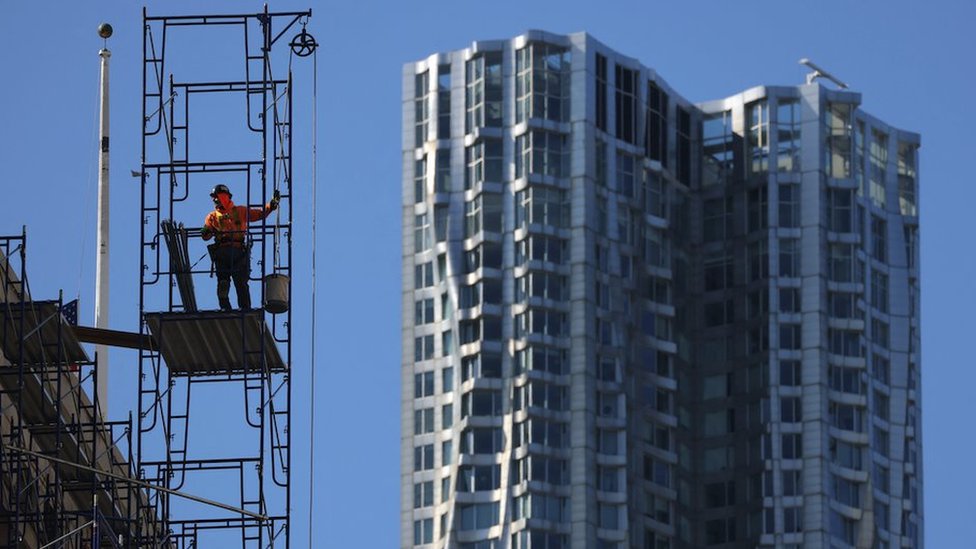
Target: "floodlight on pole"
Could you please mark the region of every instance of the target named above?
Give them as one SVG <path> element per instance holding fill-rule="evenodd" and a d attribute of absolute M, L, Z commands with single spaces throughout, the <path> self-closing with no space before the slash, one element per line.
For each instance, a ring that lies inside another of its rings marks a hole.
<path fill-rule="evenodd" d="M 817 65 L 807 58 L 803 58 L 799 60 L 799 64 L 805 65 L 814 71 L 806 75 L 806 84 L 811 84 L 818 78 L 826 78 L 842 89 L 848 89 L 848 85 Z"/>

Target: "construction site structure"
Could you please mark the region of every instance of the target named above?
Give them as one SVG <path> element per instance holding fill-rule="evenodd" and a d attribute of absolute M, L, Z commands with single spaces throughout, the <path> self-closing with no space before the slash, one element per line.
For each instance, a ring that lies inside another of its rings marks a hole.
<path fill-rule="evenodd" d="M 154 538 L 161 530 L 155 513 L 150 511 L 146 492 L 128 480 L 135 477 L 132 465 L 133 415 L 122 421 L 106 421 L 98 412 L 96 362 L 87 354 L 68 319 L 75 303 L 66 305 L 60 295 L 57 300 L 37 300 L 32 297 L 26 264 L 27 235 L 24 230 L 19 236 L 0 236 L 0 422 L 0 542 L 5 547 L 119 547 L 138 537 L 137 531 Z M 131 449 L 124 454 L 120 447 Z"/>
<path fill-rule="evenodd" d="M 194 547 L 288 547 L 291 541 L 292 469 L 292 268 L 292 103 L 297 59 L 313 56 L 318 45 L 306 29 L 312 11 L 270 12 L 266 6 L 260 13 L 155 17 L 143 12 L 142 131 L 140 184 L 139 295 L 138 329 L 128 332 L 73 326 L 62 301 L 32 301 L 26 274 L 26 234 L 0 238 L 1 301 L 0 407 L 3 411 L 0 454 L 0 543 L 10 547 L 153 547 L 183 549 Z M 202 234 L 203 219 L 210 207 L 210 188 L 227 184 L 239 206 L 264 207 L 274 198 L 278 208 L 262 220 L 250 222 L 242 238 L 250 259 L 250 286 L 257 308 L 220 311 L 212 297 L 213 269 Z M 106 421 L 99 412 L 98 361 L 87 356 L 83 343 L 135 349 L 138 357 L 137 399 L 126 421 Z"/>

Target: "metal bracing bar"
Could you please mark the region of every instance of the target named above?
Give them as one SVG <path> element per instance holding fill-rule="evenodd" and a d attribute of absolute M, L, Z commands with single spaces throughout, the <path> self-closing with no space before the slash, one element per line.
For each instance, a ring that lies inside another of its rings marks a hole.
<path fill-rule="evenodd" d="M 263 18 L 265 13 L 251 13 L 249 14 L 230 14 L 208 15 L 203 16 L 197 15 L 167 16 L 145 16 L 146 21 L 191 21 L 183 24 L 217 24 L 225 20 L 245 18 Z M 311 16 L 312 12 L 311 10 L 300 12 L 274 12 L 266 14 L 271 17 L 285 17 L 289 16 L 296 17 Z"/>
<path fill-rule="evenodd" d="M 39 549 L 44 549 L 53 546 L 63 540 L 88 527 L 93 525 L 95 521 L 91 519 L 89 522 L 65 534 L 51 542 L 48 543 L 40 547 Z"/>
<path fill-rule="evenodd" d="M 158 108 L 153 112 L 145 117 L 144 121 L 147 122 L 152 119 L 155 115 L 159 113 L 172 101 L 177 97 L 177 93 L 174 91 L 169 97 L 166 101 L 162 102 Z"/>
<path fill-rule="evenodd" d="M 23 448 L 2 444 L 3 449 L 28 455 L 37 458 L 47 460 L 97 474 L 123 482 L 130 483 L 147 489 L 172 495 L 219 508 L 236 513 L 247 515 L 261 522 L 269 520 L 268 516 L 242 509 L 226 504 L 154 484 L 114 473 L 87 466 L 66 460 L 49 456 Z"/>

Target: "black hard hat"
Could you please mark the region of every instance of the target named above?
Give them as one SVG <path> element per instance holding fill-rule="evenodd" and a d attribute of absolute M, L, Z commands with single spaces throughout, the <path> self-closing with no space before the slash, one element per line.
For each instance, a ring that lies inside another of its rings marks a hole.
<path fill-rule="evenodd" d="M 217 184 L 212 190 L 209 196 L 214 197 L 219 193 L 227 193 L 232 199 L 232 194 L 227 186 L 223 184 Z"/>

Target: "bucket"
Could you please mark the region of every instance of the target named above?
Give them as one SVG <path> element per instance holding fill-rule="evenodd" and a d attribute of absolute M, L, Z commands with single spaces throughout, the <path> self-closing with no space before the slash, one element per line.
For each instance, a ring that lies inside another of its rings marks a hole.
<path fill-rule="evenodd" d="M 282 274 L 271 274 L 264 277 L 264 309 L 273 314 L 279 314 L 288 311 L 289 305 L 289 277 Z"/>

